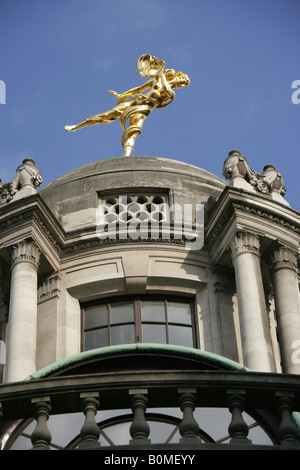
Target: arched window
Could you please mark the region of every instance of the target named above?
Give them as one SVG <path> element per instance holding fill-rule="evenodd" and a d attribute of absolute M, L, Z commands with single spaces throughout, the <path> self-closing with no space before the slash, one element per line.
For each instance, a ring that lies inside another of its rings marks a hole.
<path fill-rule="evenodd" d="M 194 325 L 194 317 L 193 306 L 191 302 L 174 299 L 158 299 L 143 297 L 138 298 L 128 298 L 124 300 L 120 300 L 89 304 L 83 305 L 83 340 L 82 349 L 86 350 L 113 345 L 136 343 L 157 343 L 178 345 L 190 347 L 197 347 L 195 330 Z"/>

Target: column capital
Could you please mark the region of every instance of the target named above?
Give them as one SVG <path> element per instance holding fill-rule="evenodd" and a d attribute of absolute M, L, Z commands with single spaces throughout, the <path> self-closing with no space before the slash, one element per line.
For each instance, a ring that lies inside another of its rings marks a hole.
<path fill-rule="evenodd" d="M 32 240 L 23 240 L 12 246 L 12 268 L 16 264 L 20 262 L 28 262 L 33 264 L 37 268 L 38 268 L 40 256 L 41 252 L 37 244 Z"/>
<path fill-rule="evenodd" d="M 251 253 L 260 256 L 259 250 L 260 244 L 259 237 L 255 234 L 251 232 L 245 231 L 238 231 L 234 236 L 230 244 L 231 249 L 233 257 L 237 256 L 243 253 Z"/>
<path fill-rule="evenodd" d="M 297 273 L 297 253 L 291 249 L 285 246 L 277 243 L 269 253 L 268 258 L 270 269 L 274 272 L 280 269 L 291 269 Z"/>

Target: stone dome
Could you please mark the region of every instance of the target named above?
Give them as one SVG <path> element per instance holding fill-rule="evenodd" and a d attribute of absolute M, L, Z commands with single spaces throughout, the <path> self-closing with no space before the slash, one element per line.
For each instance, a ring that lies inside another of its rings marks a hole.
<path fill-rule="evenodd" d="M 206 203 L 219 197 L 227 183 L 220 178 L 208 172 L 193 165 L 166 158 L 147 156 L 135 156 L 130 158 L 118 157 L 97 161 L 80 167 L 59 177 L 41 189 L 39 194 L 60 222 L 66 231 L 78 230 L 88 225 L 95 225 L 94 214 L 102 195 L 141 194 L 145 192 L 149 194 L 169 193 L 170 203 L 186 204 L 184 203 L 194 204 Z"/>

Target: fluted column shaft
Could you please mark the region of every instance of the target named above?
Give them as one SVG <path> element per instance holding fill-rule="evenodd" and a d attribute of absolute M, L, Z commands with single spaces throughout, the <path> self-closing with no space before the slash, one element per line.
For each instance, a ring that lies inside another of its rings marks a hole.
<path fill-rule="evenodd" d="M 268 372 L 274 372 L 274 363 L 269 325 L 260 266 L 259 238 L 254 234 L 246 232 L 240 232 L 236 234 L 231 243 L 231 247 L 235 271 L 237 292 L 241 331 L 243 357 L 245 366 L 255 371 Z"/>
<path fill-rule="evenodd" d="M 286 373 L 296 374 L 300 374 L 300 302 L 297 269 L 297 253 L 281 245 L 277 245 L 273 250 L 269 258 L 272 275 L 273 287 L 275 299 L 276 313 L 280 343 L 280 347 L 283 371 Z"/>
<path fill-rule="evenodd" d="M 13 247 L 12 255 L 11 278 L 11 286 L 8 329 L 5 382 L 9 382 L 22 380 L 31 374 L 36 371 L 36 346 L 37 324 L 37 275 L 40 252 L 36 244 L 30 241 L 22 241 Z"/>

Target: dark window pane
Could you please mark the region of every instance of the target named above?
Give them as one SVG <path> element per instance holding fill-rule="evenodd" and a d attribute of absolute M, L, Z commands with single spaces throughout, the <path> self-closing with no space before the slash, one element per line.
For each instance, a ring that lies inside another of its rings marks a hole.
<path fill-rule="evenodd" d="M 142 341 L 145 343 L 161 343 L 166 344 L 166 328 L 164 324 L 158 325 L 147 324 L 143 324 L 142 327 Z"/>
<path fill-rule="evenodd" d="M 131 301 L 130 303 L 126 302 L 117 302 L 111 304 L 111 308 L 110 317 L 111 324 L 122 323 L 134 322 L 134 313 L 133 304 Z"/>
<path fill-rule="evenodd" d="M 170 325 L 169 328 L 169 343 L 172 344 L 190 347 L 193 347 L 193 343 L 192 328 L 186 327 L 176 326 Z"/>
<path fill-rule="evenodd" d="M 165 322 L 165 306 L 163 301 L 142 301 L 141 304 L 141 319 L 142 321 L 146 321 Z"/>
<path fill-rule="evenodd" d="M 90 306 L 85 308 L 85 350 L 120 344 L 131 344 L 137 341 L 165 344 L 167 343 L 193 347 L 192 314 L 190 303 L 184 302 L 157 300 L 150 300 L 141 299 L 139 303 L 132 300 L 112 302 L 95 306 Z M 135 311 L 135 307 L 140 307 L 141 318 L 136 318 L 140 310 Z"/>
<path fill-rule="evenodd" d="M 89 329 L 94 328 L 99 326 L 103 326 L 107 325 L 107 309 L 106 305 L 102 305 L 98 306 L 95 306 L 89 307 L 85 309 L 85 329 Z"/>
<path fill-rule="evenodd" d="M 168 302 L 167 310 L 168 312 L 168 322 L 180 323 L 187 324 L 191 325 L 191 311 L 190 304 L 186 303 L 176 302 Z"/>
<path fill-rule="evenodd" d="M 93 330 L 95 331 L 90 331 L 85 333 L 85 350 L 88 350 L 103 347 L 108 346 L 108 332 L 107 328 L 102 328 L 104 329 Z"/>
<path fill-rule="evenodd" d="M 120 326 L 117 326 L 111 327 L 111 345 L 113 345 L 135 343 L 135 330 L 134 325 L 124 325 Z"/>

